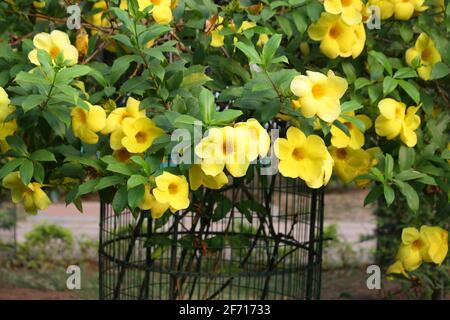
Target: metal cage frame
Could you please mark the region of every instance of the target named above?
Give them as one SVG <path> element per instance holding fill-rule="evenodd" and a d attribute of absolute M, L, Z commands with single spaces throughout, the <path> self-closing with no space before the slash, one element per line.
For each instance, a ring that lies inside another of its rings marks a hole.
<path fill-rule="evenodd" d="M 266 176 L 255 175 L 251 169 L 246 177 L 233 180 L 226 188 L 219 190 L 198 190 L 193 193 L 192 210 L 172 214 L 168 212 L 160 219 L 153 219 L 147 210 L 133 214 L 127 210 L 117 216 L 109 203 L 101 203 L 99 255 L 99 299 L 198 299 L 245 300 L 260 299 L 320 299 L 323 229 L 324 188 L 310 189 L 299 179 L 284 178 L 280 175 Z"/>

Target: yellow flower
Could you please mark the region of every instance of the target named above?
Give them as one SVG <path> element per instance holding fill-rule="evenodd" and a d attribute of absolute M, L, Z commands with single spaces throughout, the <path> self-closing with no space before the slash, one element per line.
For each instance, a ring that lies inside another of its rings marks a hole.
<path fill-rule="evenodd" d="M 391 264 L 387 270 L 387 274 L 400 274 L 406 277 L 407 278 L 409 278 L 408 274 L 407 274 L 401 261 L 396 261 L 392 264 Z"/>
<path fill-rule="evenodd" d="M 338 148 L 344 148 L 349 147 L 353 149 L 358 149 L 362 147 L 365 143 L 364 132 L 361 132 L 360 129 L 350 122 L 340 117 L 339 121 L 345 125 L 348 129 L 350 133 L 350 136 L 347 136 L 341 129 L 334 125 L 331 126 L 330 134 L 332 135 L 331 140 L 332 145 Z M 362 121 L 365 125 L 365 129 L 368 130 L 372 126 L 372 122 L 368 116 L 364 115 L 357 115 L 356 118 Z M 354 112 L 345 113 L 350 116 L 354 116 Z"/>
<path fill-rule="evenodd" d="M 259 156 L 263 158 L 266 156 L 270 148 L 270 137 L 266 129 L 254 118 L 249 118 L 246 122 L 242 122 L 236 123 L 234 127 L 239 135 L 243 137 L 248 137 L 248 141 L 240 141 L 247 146 L 246 147 L 247 158 L 250 162 L 254 160 Z M 243 133 L 239 130 L 247 130 L 249 133 Z"/>
<path fill-rule="evenodd" d="M 108 4 L 104 1 L 99 1 L 94 4 L 92 8 L 97 10 L 98 12 L 91 16 L 89 20 L 93 25 L 103 27 L 110 27 L 111 25 L 110 21 L 109 21 L 108 17 L 104 16 L 105 11 L 108 9 Z M 95 30 L 92 30 L 92 34 L 96 34 L 97 30 L 93 29 Z"/>
<path fill-rule="evenodd" d="M 392 0 L 394 5 L 394 15 L 396 19 L 401 20 L 409 20 L 413 15 L 415 11 L 425 11 L 428 7 L 424 6 L 424 0 Z"/>
<path fill-rule="evenodd" d="M 402 230 L 402 234 L 401 239 L 402 241 L 396 256 L 396 260 L 400 261 L 403 265 L 406 271 L 413 271 L 420 267 L 423 261 L 422 257 L 421 252 L 427 245 L 425 240 L 419 231 L 415 228 L 411 227 L 407 227 Z"/>
<path fill-rule="evenodd" d="M 408 147 L 414 147 L 417 143 L 417 136 L 414 130 L 418 128 L 421 122 L 420 117 L 415 114 L 420 107 L 410 107 L 406 110 L 405 104 L 390 98 L 386 98 L 377 103 L 381 114 L 377 118 L 375 122 L 375 127 L 376 133 L 380 136 L 384 136 L 389 140 L 393 139 L 399 135 L 401 139 Z"/>
<path fill-rule="evenodd" d="M 13 203 L 18 203 L 23 202 L 24 207 L 26 212 L 32 214 L 36 214 L 38 210 L 43 210 L 47 208 L 51 203 L 51 201 L 48 197 L 46 193 L 42 189 L 42 185 L 36 182 L 31 182 L 26 186 L 22 181 L 19 172 L 13 172 L 6 175 L 3 179 L 3 187 L 11 190 L 11 195 Z"/>
<path fill-rule="evenodd" d="M 356 150 L 348 147 L 346 148 L 338 148 L 331 146 L 329 150 L 335 164 L 334 171 L 341 181 L 345 183 L 350 183 L 357 177 L 368 172 L 376 163 L 374 153 L 380 149 L 378 148 L 374 148 L 366 150 L 360 149 Z M 357 180 L 357 186 L 363 186 L 369 182 L 365 180 Z"/>
<path fill-rule="evenodd" d="M 213 47 L 221 47 L 225 44 L 224 43 L 225 36 L 220 34 L 220 32 L 223 28 L 223 17 L 219 16 L 217 20 L 217 24 L 215 28 L 211 32 L 211 41 L 210 45 Z"/>
<path fill-rule="evenodd" d="M 72 129 L 75 136 L 79 138 L 84 142 L 88 144 L 96 144 L 99 138 L 96 133 L 102 130 L 106 123 L 106 114 L 104 110 L 101 106 L 96 105 L 92 105 L 88 102 L 85 102 L 89 105 L 89 110 L 86 110 L 81 107 L 76 107 L 72 110 L 71 114 L 72 120 Z"/>
<path fill-rule="evenodd" d="M 343 21 L 349 25 L 353 25 L 361 23 L 362 19 L 362 15 L 361 12 L 364 6 L 361 0 L 325 0 L 324 5 L 325 11 L 332 14 L 338 15 L 340 14 Z"/>
<path fill-rule="evenodd" d="M 257 46 L 263 47 L 267 42 L 269 39 L 268 35 L 266 34 L 260 34 L 257 42 Z"/>
<path fill-rule="evenodd" d="M 224 44 L 224 35 L 222 35 L 220 34 L 220 30 L 223 29 L 223 26 L 218 26 L 215 30 L 211 31 L 211 41 L 210 45 L 213 47 L 222 47 Z"/>
<path fill-rule="evenodd" d="M 38 60 L 37 53 L 38 49 L 46 51 L 52 58 L 54 62 L 57 56 L 61 53 L 66 61 L 67 65 L 75 65 L 78 61 L 78 52 L 75 46 L 71 45 L 69 38 L 67 34 L 63 32 L 58 30 L 53 30 L 50 34 L 46 33 L 38 33 L 33 39 L 33 43 L 36 49 L 34 49 L 29 53 L 28 57 L 30 61 L 34 64 L 39 66 L 40 64 Z"/>
<path fill-rule="evenodd" d="M 145 117 L 145 110 L 139 110 L 140 103 L 141 102 L 131 97 L 129 97 L 126 104 L 126 107 L 120 107 L 113 110 L 108 116 L 106 121 L 106 125 L 102 131 L 103 134 L 108 134 L 114 131 L 122 129 L 121 128 L 124 120 L 128 118 L 136 119 Z"/>
<path fill-rule="evenodd" d="M 438 265 L 442 264 L 446 257 L 449 249 L 448 242 L 448 231 L 436 226 L 427 226 L 425 225 L 421 227 L 420 232 L 428 245 L 423 247 L 421 253 L 423 260 L 430 263 L 434 263 Z"/>
<path fill-rule="evenodd" d="M 290 86 L 291 90 L 299 99 L 303 115 L 309 118 L 315 115 L 327 122 L 332 122 L 337 119 L 341 111 L 340 104 L 340 99 L 344 94 L 348 86 L 347 81 L 343 78 L 334 75 L 333 71 L 329 70 L 327 75 L 318 72 L 306 71 L 307 75 L 300 75 L 295 77 L 292 81 Z"/>
<path fill-rule="evenodd" d="M 189 180 L 191 189 L 195 191 L 201 186 L 205 186 L 207 188 L 216 190 L 221 189 L 224 185 L 228 183 L 228 179 L 224 172 L 220 172 L 217 176 L 206 175 L 202 170 L 200 165 L 193 165 L 189 170 Z"/>
<path fill-rule="evenodd" d="M 150 119 L 145 117 L 143 118 L 134 119 L 132 118 L 127 118 L 123 120 L 123 125 L 122 127 L 124 136 L 121 140 L 122 145 L 131 153 L 141 153 L 146 151 L 152 144 L 155 139 L 162 135 L 163 135 L 164 131 L 156 126 L 154 122 Z M 115 132 L 121 132 L 116 130 Z"/>
<path fill-rule="evenodd" d="M 333 164 L 333 160 L 326 147 L 322 139 L 316 135 L 309 135 L 307 138 L 302 131 L 295 127 L 290 127 L 287 132 L 287 139 L 280 138 L 275 141 L 275 154 L 280 160 L 278 167 L 281 174 L 286 177 L 303 179 L 310 188 L 317 188 L 327 184 L 331 176 Z"/>
<path fill-rule="evenodd" d="M 151 10 L 152 16 L 156 23 L 161 24 L 167 24 L 171 22 L 173 18 L 172 11 L 171 9 L 174 4 L 169 0 L 138 0 L 139 11 L 143 11 L 147 7 L 151 5 L 154 7 Z M 128 8 L 127 0 L 121 0 L 120 5 L 121 10 L 127 10 Z"/>
<path fill-rule="evenodd" d="M 76 48 L 81 55 L 86 55 L 88 48 L 89 37 L 84 28 L 82 28 L 77 35 L 75 44 Z"/>
<path fill-rule="evenodd" d="M 8 116 L 15 111 L 14 107 L 10 105 L 10 101 L 8 95 L 4 89 L 0 86 L 0 141 L 3 141 L 3 149 L 9 149 L 7 144 L 5 140 L 6 137 L 14 134 L 17 129 L 17 124 L 16 120 L 5 121 Z"/>
<path fill-rule="evenodd" d="M 235 128 L 229 126 L 221 128 L 211 128 L 208 133 L 208 136 L 202 139 L 199 144 L 195 147 L 195 153 L 201 160 L 201 167 L 206 175 L 216 176 L 226 168 L 233 177 L 241 177 L 245 175 L 250 163 L 247 152 L 249 145 L 242 142 L 250 140 L 250 132 L 244 128 Z"/>
<path fill-rule="evenodd" d="M 184 176 L 177 176 L 166 171 L 160 175 L 155 178 L 156 186 L 153 190 L 153 194 L 156 200 L 162 204 L 167 204 L 175 210 L 180 210 L 188 208 L 190 203 L 189 198 L 189 186 L 187 181 Z"/>
<path fill-rule="evenodd" d="M 321 41 L 320 46 L 321 52 L 329 58 L 334 59 L 339 56 L 342 57 L 351 57 L 355 58 L 361 54 L 365 44 L 366 36 L 364 26 L 362 22 L 358 24 L 351 26 L 346 23 L 342 20 L 341 16 L 323 12 L 318 21 L 310 25 L 308 29 L 308 34 L 311 39 L 317 41 Z"/>
<path fill-rule="evenodd" d="M 369 0 L 368 5 L 369 3 L 369 8 L 371 5 L 379 7 L 380 11 L 380 19 L 383 20 L 388 19 L 393 16 L 394 12 L 394 3 L 390 0 Z"/>
<path fill-rule="evenodd" d="M 429 80 L 431 75 L 433 65 L 441 61 L 441 56 L 434 43 L 432 39 L 428 37 L 428 35 L 424 33 L 421 33 L 415 43 L 415 45 L 413 48 L 409 48 L 406 52 L 406 61 L 408 65 L 412 65 L 412 61 L 417 57 L 419 57 L 421 66 L 417 70 L 420 77 L 425 80 Z"/>
<path fill-rule="evenodd" d="M 161 218 L 164 214 L 169 208 L 170 207 L 168 203 L 161 203 L 156 200 L 151 191 L 151 186 L 147 184 L 143 187 L 145 187 L 144 196 L 143 200 L 139 208 L 143 210 L 150 210 L 152 218 L 156 219 Z"/>

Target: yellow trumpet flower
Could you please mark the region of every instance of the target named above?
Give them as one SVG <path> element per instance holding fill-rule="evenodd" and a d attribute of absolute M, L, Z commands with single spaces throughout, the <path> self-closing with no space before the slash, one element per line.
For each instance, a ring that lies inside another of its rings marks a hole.
<path fill-rule="evenodd" d="M 216 190 L 221 189 L 224 185 L 228 183 L 228 179 L 224 172 L 220 172 L 217 176 L 206 175 L 202 170 L 200 165 L 193 165 L 189 170 L 189 181 L 191 189 L 195 191 L 201 186 L 205 186 L 207 188 Z"/>
<path fill-rule="evenodd" d="M 326 75 L 318 72 L 306 71 L 307 75 L 300 75 L 295 77 L 292 81 L 290 86 L 291 90 L 299 99 L 301 110 L 304 116 L 309 118 L 316 115 L 323 120 L 327 122 L 332 122 L 337 119 L 341 111 L 340 104 L 340 99 L 344 94 L 348 87 L 347 81 L 343 78 L 336 76 L 330 69 Z"/>
<path fill-rule="evenodd" d="M 349 25 L 353 25 L 361 23 L 362 19 L 362 15 L 361 13 L 364 7 L 364 6 L 361 0 L 324 0 L 324 7 L 326 12 L 337 15 L 341 15 L 342 20 Z"/>
<path fill-rule="evenodd" d="M 166 171 L 160 175 L 155 178 L 156 186 L 153 190 L 153 194 L 156 200 L 157 201 L 162 204 L 167 204 L 175 210 L 180 210 L 188 208 L 190 203 L 189 198 L 189 186 L 187 181 L 184 176 L 177 176 Z"/>
<path fill-rule="evenodd" d="M 351 57 L 355 58 L 359 56 L 364 48 L 366 37 L 364 26 L 362 22 L 351 26 L 342 20 L 341 16 L 323 12 L 319 20 L 309 26 L 308 30 L 308 34 L 311 39 L 316 41 L 320 41 L 320 49 L 322 53 L 331 59 L 334 59 L 338 57 Z"/>
<path fill-rule="evenodd" d="M 106 123 L 106 114 L 104 109 L 100 106 L 96 105 L 92 105 L 88 102 L 86 102 L 89 107 L 89 111 L 77 106 L 73 109 L 71 113 L 72 121 L 72 129 L 75 136 L 79 138 L 84 142 L 88 144 L 96 144 L 99 138 L 96 133 L 102 130 Z"/>
<path fill-rule="evenodd" d="M 375 122 L 375 127 L 376 133 L 380 136 L 384 136 L 389 140 L 393 139 L 399 135 L 401 139 L 408 147 L 414 147 L 417 143 L 417 136 L 414 130 L 418 128 L 421 122 L 420 117 L 415 114 L 420 107 L 409 107 L 407 110 L 404 103 L 395 100 L 391 98 L 385 98 L 377 104 L 381 114 L 377 118 Z"/>
<path fill-rule="evenodd" d="M 164 131 L 156 126 L 156 124 L 150 119 L 145 117 L 143 118 L 134 119 L 132 118 L 127 118 L 123 120 L 123 136 L 121 140 L 121 144 L 131 153 L 141 153 L 146 151 L 152 144 L 155 139 L 164 134 Z M 116 130 L 115 132 L 121 132 Z"/>
<path fill-rule="evenodd" d="M 35 47 L 28 55 L 29 60 L 34 64 L 39 66 L 40 65 L 37 54 L 39 49 L 46 51 L 52 58 L 54 62 L 57 56 L 61 53 L 66 61 L 67 65 L 75 65 L 78 61 L 78 52 L 75 46 L 71 45 L 71 44 L 68 34 L 58 30 L 53 30 L 50 34 L 46 33 L 38 33 L 33 39 L 33 43 Z"/>
<path fill-rule="evenodd" d="M 415 45 L 413 48 L 409 48 L 406 52 L 405 58 L 408 65 L 412 65 L 413 60 L 417 57 L 419 57 L 421 66 L 417 70 L 420 77 L 425 80 L 429 80 L 431 75 L 433 65 L 441 61 L 441 56 L 435 45 L 433 40 L 425 33 L 421 33 L 415 43 Z"/>
<path fill-rule="evenodd" d="M 19 172 L 11 172 L 3 178 L 2 186 L 6 188 L 11 190 L 12 201 L 15 203 L 23 203 L 26 212 L 30 214 L 36 214 L 38 210 L 43 210 L 47 208 L 51 203 L 51 201 L 48 197 L 46 193 L 42 189 L 42 184 L 35 182 L 31 182 L 26 186 L 22 181 Z"/>
<path fill-rule="evenodd" d="M 304 133 L 295 127 L 290 127 L 287 132 L 287 138 L 280 138 L 275 141 L 275 154 L 280 160 L 278 167 L 281 174 L 286 177 L 295 178 L 302 178 L 310 188 L 318 188 L 327 184 L 331 176 L 333 165 L 333 160 L 327 149 L 323 140 L 318 135 L 309 135 L 307 138 Z"/>
<path fill-rule="evenodd" d="M 357 127 L 349 121 L 342 118 L 338 120 L 345 125 L 349 129 L 350 136 L 346 135 L 346 133 L 336 126 L 332 125 L 330 130 L 331 136 L 332 134 L 331 141 L 332 145 L 338 148 L 344 148 L 349 147 L 353 149 L 359 149 L 363 146 L 365 142 L 364 133 Z M 373 125 L 371 120 L 368 116 L 360 114 L 355 117 L 363 122 L 365 126 L 365 130 L 367 130 Z M 351 113 L 346 113 L 347 115 L 354 116 L 354 112 L 349 112 Z"/>

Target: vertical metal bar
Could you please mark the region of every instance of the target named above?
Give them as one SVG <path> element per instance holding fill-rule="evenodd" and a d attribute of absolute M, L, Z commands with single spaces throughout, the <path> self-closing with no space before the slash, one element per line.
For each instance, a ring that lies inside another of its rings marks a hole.
<path fill-rule="evenodd" d="M 105 299 L 103 285 L 104 287 L 104 281 L 103 281 L 105 270 L 104 271 L 103 256 L 102 254 L 103 250 L 103 232 L 104 228 L 105 212 L 105 208 L 106 204 L 102 201 L 100 203 L 100 211 L 99 232 L 99 240 L 98 253 L 99 275 L 99 297 L 100 301 Z"/>
<path fill-rule="evenodd" d="M 319 233 L 317 237 L 319 246 L 317 253 L 318 257 L 317 268 L 318 266 L 318 272 L 317 277 L 318 283 L 318 287 L 316 295 L 316 299 L 319 300 L 320 298 L 321 293 L 322 267 L 322 262 L 323 240 L 323 235 L 324 213 L 324 187 L 323 187 L 318 191 L 320 192 L 319 205 L 319 212 L 318 210 L 319 218 Z"/>
<path fill-rule="evenodd" d="M 176 298 L 176 291 L 177 293 L 176 287 L 177 277 L 175 273 L 176 271 L 177 246 L 178 228 L 178 218 L 175 214 L 174 218 L 173 231 L 173 235 L 171 248 L 170 265 L 170 270 L 171 274 L 170 275 L 169 300 L 175 300 Z"/>
<path fill-rule="evenodd" d="M 306 299 L 311 301 L 312 297 L 312 293 L 314 270 L 314 258 L 315 236 L 315 228 L 317 208 L 317 189 L 313 189 L 311 192 L 310 217 L 309 221 L 310 223 L 309 233 L 308 250 L 307 272 L 306 295 Z"/>

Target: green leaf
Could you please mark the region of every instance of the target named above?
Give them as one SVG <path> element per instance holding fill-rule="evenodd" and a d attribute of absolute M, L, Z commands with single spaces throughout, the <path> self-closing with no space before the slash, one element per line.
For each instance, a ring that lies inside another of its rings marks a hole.
<path fill-rule="evenodd" d="M 208 124 L 211 122 L 212 116 L 215 111 L 215 101 L 214 96 L 210 90 L 203 88 L 202 89 L 199 96 L 199 102 L 200 112 L 202 119 L 204 123 Z"/>
<path fill-rule="evenodd" d="M 374 82 L 370 80 L 365 78 L 357 78 L 354 83 L 355 89 L 356 90 L 358 90 L 369 85 L 373 83 Z"/>
<path fill-rule="evenodd" d="M 134 55 L 125 55 L 115 59 L 115 60 L 111 68 L 110 79 L 110 83 L 113 84 L 117 82 L 122 75 L 129 67 L 132 62 L 136 60 L 137 57 Z"/>
<path fill-rule="evenodd" d="M 149 179 L 147 177 L 140 175 L 133 175 L 128 179 L 127 184 L 127 189 L 131 189 L 139 185 L 143 185 L 144 184 L 149 183 Z"/>
<path fill-rule="evenodd" d="M 180 116 L 175 119 L 175 123 L 193 125 L 197 122 L 201 123 L 202 122 L 198 119 L 189 115 L 188 115 L 185 114 Z"/>
<path fill-rule="evenodd" d="M 394 162 L 393 158 L 390 154 L 386 154 L 384 162 L 385 176 L 388 181 L 393 175 L 394 166 Z"/>
<path fill-rule="evenodd" d="M 395 193 L 392 187 L 387 184 L 385 184 L 383 190 L 385 199 L 388 206 L 390 206 L 394 200 L 395 198 Z"/>
<path fill-rule="evenodd" d="M 125 175 L 130 176 L 134 174 L 133 170 L 131 170 L 129 166 L 125 164 L 121 163 L 113 163 L 108 165 L 106 169 L 109 171 Z"/>
<path fill-rule="evenodd" d="M 113 209 L 116 214 L 117 215 L 121 214 L 124 210 L 127 204 L 128 200 L 128 192 L 126 187 L 125 186 L 121 186 L 117 191 L 113 198 L 112 205 Z"/>
<path fill-rule="evenodd" d="M 351 101 L 347 101 L 341 104 L 341 111 L 342 113 L 346 112 L 350 112 L 358 110 L 364 107 L 363 106 L 360 102 L 353 100 L 349 100 Z"/>
<path fill-rule="evenodd" d="M 366 206 L 371 203 L 378 199 L 383 193 L 383 185 L 379 184 L 377 185 L 375 185 L 367 195 L 364 200 L 364 206 Z"/>
<path fill-rule="evenodd" d="M 211 120 L 211 125 L 224 125 L 228 124 L 232 122 L 244 113 L 240 110 L 238 110 L 228 109 L 221 112 L 215 112 L 213 115 L 212 122 Z"/>
<path fill-rule="evenodd" d="M 417 72 L 413 69 L 409 67 L 405 67 L 405 68 L 398 69 L 395 73 L 393 77 L 397 79 L 400 79 L 413 78 L 417 77 Z"/>
<path fill-rule="evenodd" d="M 282 35 L 278 34 L 274 34 L 276 35 L 272 35 L 263 48 L 261 57 L 263 65 L 268 67 L 271 63 L 273 58 L 274 58 L 275 54 L 279 47 L 282 39 Z"/>
<path fill-rule="evenodd" d="M 341 114 L 341 116 L 342 118 L 356 126 L 361 132 L 364 132 L 366 130 L 364 122 L 356 117 L 343 114 Z"/>
<path fill-rule="evenodd" d="M 57 73 L 56 78 L 58 83 L 63 83 L 67 84 L 71 82 L 73 79 L 89 74 L 91 71 L 91 67 L 90 67 L 86 65 L 74 65 L 74 66 L 62 69 Z"/>
<path fill-rule="evenodd" d="M 98 191 L 112 186 L 118 185 L 124 182 L 124 178 L 119 176 L 107 176 L 109 177 L 104 177 L 99 180 L 97 185 L 95 186 L 94 191 Z"/>
<path fill-rule="evenodd" d="M 215 222 L 220 220 L 224 218 L 229 211 L 233 208 L 233 203 L 226 197 L 222 195 L 219 196 L 219 197 L 217 206 L 214 211 L 212 220 Z"/>
<path fill-rule="evenodd" d="M 407 146 L 402 145 L 399 149 L 399 156 L 398 154 L 399 166 L 400 170 L 405 170 L 411 168 L 414 163 L 415 159 L 415 152 L 413 148 L 405 147 Z"/>
<path fill-rule="evenodd" d="M 42 184 L 44 183 L 45 173 L 45 169 L 43 165 L 39 162 L 35 162 L 37 163 L 34 163 L 34 169 L 33 178 L 38 182 Z"/>
<path fill-rule="evenodd" d="M 391 64 L 387 58 L 383 53 L 375 51 L 371 50 L 373 51 L 369 51 L 369 55 L 373 57 L 377 62 L 381 64 L 388 73 L 392 76 L 392 72 L 393 72 Z"/>
<path fill-rule="evenodd" d="M 433 65 L 431 74 L 430 79 L 433 80 L 440 79 L 445 77 L 450 73 L 450 69 L 446 64 L 442 62 L 439 62 Z"/>
<path fill-rule="evenodd" d="M 293 33 L 293 28 L 292 28 L 290 20 L 283 16 L 279 15 L 278 15 L 274 17 L 276 18 L 276 19 L 281 28 L 288 38 L 289 39 L 292 37 Z"/>
<path fill-rule="evenodd" d="M 393 91 L 394 91 L 398 84 L 397 80 L 389 76 L 386 76 L 383 81 L 383 96 L 387 96 L 389 94 Z"/>
<path fill-rule="evenodd" d="M 28 185 L 30 182 L 34 172 L 34 167 L 32 161 L 28 160 L 25 160 L 21 165 L 19 171 L 20 171 L 20 175 L 22 182 L 26 185 Z"/>
<path fill-rule="evenodd" d="M 22 104 L 22 107 L 25 113 L 32 109 L 36 107 L 42 103 L 47 99 L 47 97 L 43 95 L 30 95 L 26 97 Z"/>
<path fill-rule="evenodd" d="M 418 171 L 413 170 L 409 169 L 411 170 L 406 170 L 399 173 L 395 176 L 395 178 L 402 181 L 406 181 L 413 180 L 425 177 L 426 175 Z"/>
<path fill-rule="evenodd" d="M 395 182 L 399 188 L 400 192 L 403 194 L 406 199 L 408 206 L 411 210 L 415 212 L 418 210 L 419 206 L 419 198 L 417 193 L 411 185 L 405 182 L 397 180 L 395 180 Z"/>
<path fill-rule="evenodd" d="M 212 81 L 212 79 L 205 74 L 203 73 L 191 73 L 185 76 L 184 75 L 182 82 L 180 86 L 183 88 L 187 89 L 198 86 L 201 86 L 210 81 Z"/>
<path fill-rule="evenodd" d="M 354 67 L 351 63 L 347 62 L 343 62 L 342 64 L 342 68 L 345 74 L 347 79 L 350 84 L 354 82 L 356 79 L 356 72 Z"/>
<path fill-rule="evenodd" d="M 411 98 L 416 104 L 419 104 L 420 102 L 420 94 L 416 87 L 410 83 L 404 80 L 398 80 L 398 83 L 402 88 Z"/>
<path fill-rule="evenodd" d="M 0 179 L 1 179 L 11 172 L 13 171 L 23 163 L 24 163 L 26 159 L 24 158 L 16 158 L 10 161 L 9 161 L 1 167 L 0 172 Z"/>
<path fill-rule="evenodd" d="M 242 42 L 237 42 L 236 45 L 236 47 L 242 51 L 247 57 L 248 58 L 250 63 L 262 64 L 261 58 L 260 57 L 258 53 L 253 46 L 248 45 Z"/>
<path fill-rule="evenodd" d="M 317 21 L 319 18 L 323 10 L 323 6 L 317 1 L 312 1 L 308 3 L 306 9 L 307 14 L 313 22 Z"/>
<path fill-rule="evenodd" d="M 300 9 L 297 10 L 292 13 L 293 17 L 293 20 L 296 27 L 301 36 L 303 34 L 304 34 L 308 27 L 308 23 L 307 18 L 303 13 L 304 12 Z"/>
<path fill-rule="evenodd" d="M 97 178 L 95 179 L 89 180 L 79 185 L 78 191 L 76 197 L 77 198 L 83 195 L 88 194 L 94 192 L 95 188 L 97 185 L 100 179 L 101 178 Z"/>
<path fill-rule="evenodd" d="M 142 202 L 144 195 L 145 190 L 144 185 L 139 185 L 135 187 L 128 190 L 128 203 L 131 209 L 133 209 L 139 206 Z"/>
<path fill-rule="evenodd" d="M 53 153 L 49 151 L 44 149 L 40 149 L 33 152 L 30 157 L 31 160 L 36 161 L 49 162 L 56 161 L 56 159 Z"/>
<path fill-rule="evenodd" d="M 339 128 L 341 130 L 348 136 L 350 137 L 350 132 L 347 126 L 338 120 L 335 120 L 332 124 Z"/>

